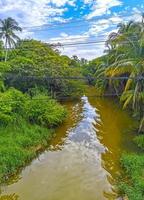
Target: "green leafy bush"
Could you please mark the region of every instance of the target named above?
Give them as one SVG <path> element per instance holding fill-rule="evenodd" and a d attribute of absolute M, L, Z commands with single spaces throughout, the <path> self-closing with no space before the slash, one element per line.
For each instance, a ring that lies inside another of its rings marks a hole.
<path fill-rule="evenodd" d="M 32 99 L 27 95 L 13 88 L 12 88 L 0 94 L 0 126 L 1 124 L 0 131 L 0 180 L 4 180 L 12 174 L 16 173 L 19 168 L 23 166 L 28 162 L 35 156 L 36 148 L 39 145 L 43 146 L 47 146 L 48 140 L 51 138 L 53 131 L 46 128 L 40 127 L 39 125 L 47 127 L 52 127 L 56 126 L 61 123 L 62 123 L 66 115 L 66 112 L 63 106 L 62 106 L 54 100 L 53 100 L 45 94 L 40 94 L 35 95 Z"/>
<path fill-rule="evenodd" d="M 53 100 L 49 97 L 45 95 L 37 95 L 33 97 L 31 101 L 27 101 L 25 109 L 26 111 L 26 115 L 28 119 L 31 123 L 35 123 L 39 125 L 47 126 L 48 127 L 52 127 L 57 125 L 63 122 L 64 119 L 66 115 L 66 110 L 59 104 L 54 100 Z"/>
<path fill-rule="evenodd" d="M 43 94 L 34 96 L 32 99 L 27 95 L 26 95 L 19 91 L 13 88 L 12 88 L 3 93 L 0 93 L 0 124 L 8 125 L 6 124 L 16 122 L 19 117 L 19 115 L 34 124 L 34 123 L 45 126 L 50 127 L 52 127 L 62 123 L 66 115 L 66 112 L 64 108 L 54 100 L 53 100 L 49 97 L 48 96 Z"/>
<path fill-rule="evenodd" d="M 140 135 L 136 137 L 135 136 L 134 141 L 138 146 L 139 147 L 143 150 L 144 150 L 144 135 Z"/>
<path fill-rule="evenodd" d="M 16 116 L 17 114 L 24 115 L 24 109 L 26 101 L 28 98 L 27 96 L 23 94 L 19 91 L 13 88 L 10 89 L 3 93 L 1 91 L 0 96 L 0 122 L 1 126 L 3 124 L 5 125 L 16 120 Z"/>

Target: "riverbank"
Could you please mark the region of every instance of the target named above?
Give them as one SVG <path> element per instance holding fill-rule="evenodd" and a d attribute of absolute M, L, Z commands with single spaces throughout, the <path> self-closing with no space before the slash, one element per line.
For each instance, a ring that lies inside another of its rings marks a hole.
<path fill-rule="evenodd" d="M 37 125 L 31 125 L 25 121 L 23 119 L 18 126 L 14 126 L 10 125 L 6 127 L 0 128 L 0 181 L 3 182 L 8 180 L 8 178 L 18 172 L 19 169 L 23 167 L 31 161 L 37 155 L 38 151 L 39 151 L 45 148 L 48 144 L 48 142 L 52 136 L 54 132 L 54 130 L 41 127 Z"/>
<path fill-rule="evenodd" d="M 139 135 L 134 138 L 133 142 L 136 143 L 139 148 L 140 148 L 141 152 L 136 152 L 132 154 L 124 154 L 121 158 L 121 165 L 123 170 L 123 174 L 121 177 L 119 182 L 118 183 L 118 188 L 120 192 L 121 195 L 126 196 L 130 200 L 143 200 L 144 198 L 144 173 L 143 175 L 144 167 L 144 135 Z"/>
<path fill-rule="evenodd" d="M 4 93 L 1 93 L 0 98 L 0 159 L 0 182 L 4 182 L 6 181 L 19 170 L 31 161 L 36 156 L 38 152 L 46 147 L 54 132 L 54 129 L 61 124 L 64 120 L 66 116 L 66 109 L 56 101 L 47 96 L 43 94 L 34 96 L 31 100 L 29 97 L 14 89 L 11 89 Z"/>

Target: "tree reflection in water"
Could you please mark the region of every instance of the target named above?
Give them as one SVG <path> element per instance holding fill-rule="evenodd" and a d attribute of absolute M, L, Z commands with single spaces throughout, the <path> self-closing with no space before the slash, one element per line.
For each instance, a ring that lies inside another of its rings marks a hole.
<path fill-rule="evenodd" d="M 19 198 L 19 196 L 15 194 L 10 194 L 12 195 L 5 195 L 0 197 L 0 200 L 18 200 Z"/>

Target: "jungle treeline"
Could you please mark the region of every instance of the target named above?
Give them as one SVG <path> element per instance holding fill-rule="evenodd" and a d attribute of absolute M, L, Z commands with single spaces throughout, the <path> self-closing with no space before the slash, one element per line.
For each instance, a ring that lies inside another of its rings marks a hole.
<path fill-rule="evenodd" d="M 128 108 L 127 107 L 133 111 L 133 114 L 140 122 L 139 132 L 143 130 L 144 118 L 144 22 L 137 22 L 129 21 L 131 22 L 120 24 L 118 26 L 118 31 L 110 34 L 106 42 L 106 46 L 105 55 L 99 58 L 92 60 L 86 68 L 85 75 L 90 78 L 90 83 L 94 84 L 98 90 L 102 94 L 108 92 L 112 94 L 117 95 L 124 108 Z"/>

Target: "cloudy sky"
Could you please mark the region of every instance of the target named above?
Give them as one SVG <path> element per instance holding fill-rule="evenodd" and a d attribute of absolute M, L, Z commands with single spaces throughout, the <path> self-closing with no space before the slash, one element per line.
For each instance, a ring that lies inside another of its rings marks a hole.
<path fill-rule="evenodd" d="M 144 10 L 144 0 L 0 0 L 0 18 L 12 17 L 18 21 L 23 28 L 23 32 L 20 37 L 27 38 L 33 38 L 44 41 L 49 42 L 56 43 L 60 42 L 65 45 L 60 49 L 62 53 L 70 56 L 75 55 L 89 59 L 92 59 L 101 55 L 102 55 L 105 48 L 105 44 L 104 42 L 111 31 L 116 31 L 118 23 L 132 19 L 136 20 L 140 20 L 140 15 Z"/>

